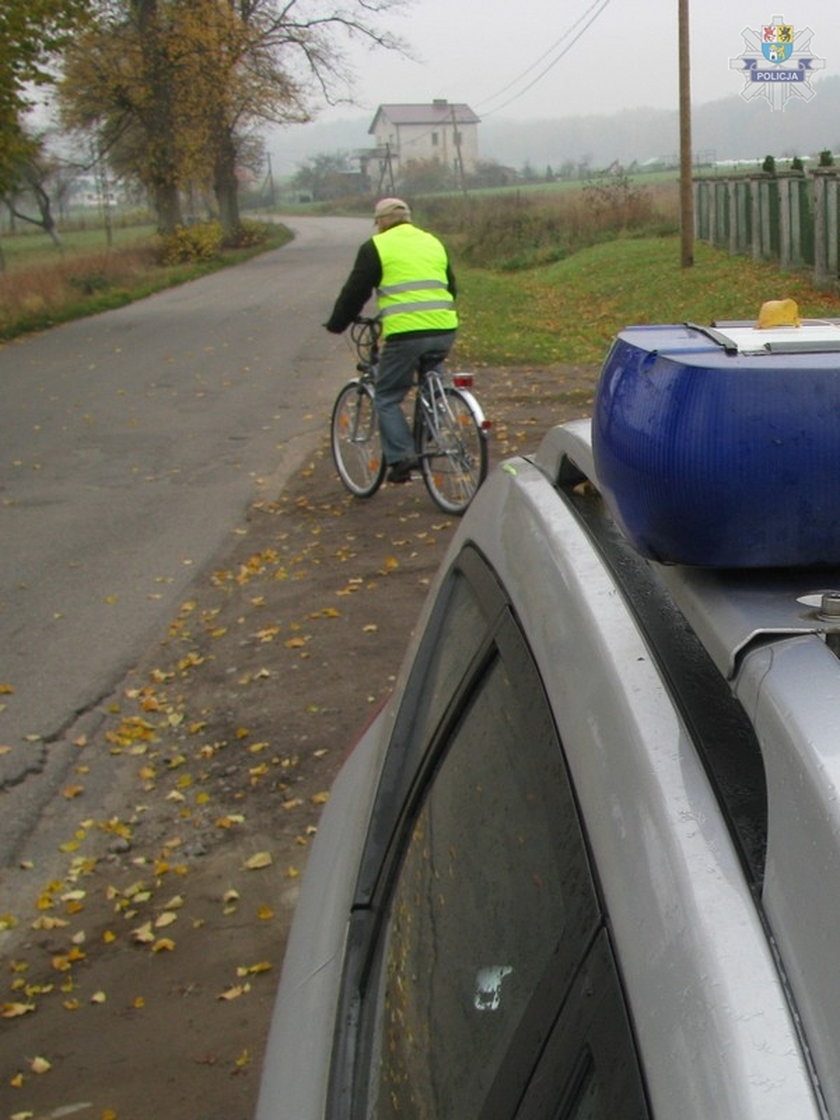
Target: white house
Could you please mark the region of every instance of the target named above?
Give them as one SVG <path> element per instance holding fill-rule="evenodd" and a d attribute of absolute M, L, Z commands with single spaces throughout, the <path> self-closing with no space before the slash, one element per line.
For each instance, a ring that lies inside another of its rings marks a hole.
<path fill-rule="evenodd" d="M 480 119 L 467 104 L 451 103 L 445 99 L 436 99 L 430 104 L 384 104 L 379 106 L 368 131 L 376 139 L 376 154 L 383 168 L 387 167 L 394 177 L 398 177 L 400 166 L 414 160 L 436 160 L 459 174 L 474 172 L 478 158 L 478 142 L 477 129 Z"/>

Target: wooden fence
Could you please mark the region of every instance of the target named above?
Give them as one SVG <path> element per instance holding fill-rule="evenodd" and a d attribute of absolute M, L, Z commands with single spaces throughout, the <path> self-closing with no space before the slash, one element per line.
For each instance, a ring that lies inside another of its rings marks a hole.
<path fill-rule="evenodd" d="M 725 178 L 699 178 L 694 180 L 695 236 L 737 254 L 751 254 L 756 259 L 774 259 L 787 269 L 811 268 L 816 285 L 827 286 L 838 282 L 840 218 L 840 175 L 835 170 Z"/>

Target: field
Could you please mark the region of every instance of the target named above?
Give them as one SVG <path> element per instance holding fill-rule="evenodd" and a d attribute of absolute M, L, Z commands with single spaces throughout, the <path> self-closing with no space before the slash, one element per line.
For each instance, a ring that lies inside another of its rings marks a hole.
<path fill-rule="evenodd" d="M 795 298 L 804 317 L 840 317 L 838 289 L 816 289 L 805 273 L 781 272 L 776 264 L 732 255 L 697 242 L 694 267 L 681 268 L 676 183 L 664 180 L 645 186 L 621 175 L 565 190 L 516 191 L 484 197 L 432 197 L 418 201 L 415 220 L 443 236 L 454 260 L 459 284 L 459 362 L 504 365 L 600 362 L 614 333 L 631 323 L 692 321 L 707 324 L 719 319 L 754 319 L 763 300 Z M 148 226 L 115 226 L 113 247 L 106 248 L 103 230 L 66 233 L 61 254 L 42 236 L 24 234 L 0 239 L 7 270 L 0 274 L 0 339 L 115 306 L 240 260 L 241 253 L 223 254 L 217 259 L 165 267 L 158 262 L 155 240 Z M 263 248 L 283 244 L 283 226 L 275 226 Z"/>

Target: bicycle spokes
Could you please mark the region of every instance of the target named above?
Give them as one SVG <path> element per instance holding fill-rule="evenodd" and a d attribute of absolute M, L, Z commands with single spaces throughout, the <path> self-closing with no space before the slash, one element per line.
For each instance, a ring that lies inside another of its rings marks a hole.
<path fill-rule="evenodd" d="M 364 381 L 352 381 L 341 391 L 334 405 L 331 429 L 331 438 L 333 457 L 340 476 L 346 487 L 356 496 L 367 497 L 373 494 L 381 484 L 385 473 L 385 463 L 382 451 L 372 389 Z"/>
<path fill-rule="evenodd" d="M 487 468 L 487 451 L 486 440 L 468 396 L 453 387 L 443 386 L 433 374 L 424 387 L 424 394 L 420 404 L 422 420 L 419 433 L 421 462 L 425 482 L 432 498 L 445 512 L 460 513 L 466 509 L 485 476 Z"/>

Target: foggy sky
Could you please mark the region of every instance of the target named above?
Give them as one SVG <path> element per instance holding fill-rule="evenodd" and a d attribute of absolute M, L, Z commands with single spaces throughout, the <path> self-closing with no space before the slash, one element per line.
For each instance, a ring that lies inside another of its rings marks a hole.
<path fill-rule="evenodd" d="M 485 120 L 494 115 L 516 120 L 615 112 L 628 107 L 676 108 L 678 95 L 678 0 L 609 0 L 605 8 L 591 0 L 418 0 L 386 18 L 387 28 L 407 40 L 418 62 L 383 51 L 350 50 L 357 69 L 355 94 L 360 106 L 329 110 L 319 115 L 322 121 L 374 112 L 380 103 L 428 102 L 435 98 L 466 102 Z M 796 34 L 808 27 L 812 33 L 810 52 L 826 61 L 817 77 L 840 73 L 840 16 L 836 0 L 809 0 L 798 3 L 741 3 L 736 0 L 690 0 L 692 100 L 697 104 L 739 93 L 744 81 L 728 64 L 746 49 L 742 32 L 779 21 L 793 25 Z"/>

